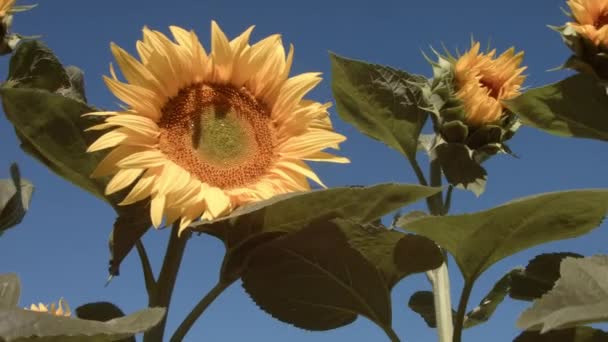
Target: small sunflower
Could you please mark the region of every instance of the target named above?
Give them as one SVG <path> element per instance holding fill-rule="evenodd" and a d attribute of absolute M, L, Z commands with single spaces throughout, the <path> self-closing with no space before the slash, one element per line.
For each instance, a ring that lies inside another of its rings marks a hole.
<path fill-rule="evenodd" d="M 597 46 L 608 47 L 608 0 L 569 0 L 567 3 L 570 8 L 574 22 L 569 22 L 567 25 L 571 27 L 579 34 L 588 39 Z"/>
<path fill-rule="evenodd" d="M 495 58 L 496 50 L 485 53 L 480 53 L 480 42 L 473 42 L 471 49 L 458 58 L 454 65 L 454 75 L 456 90 L 456 97 L 462 101 L 466 115 L 465 121 L 472 126 L 477 126 L 494 123 L 500 120 L 503 115 L 504 108 L 501 101 L 513 98 L 520 94 L 520 90 L 525 78 L 521 73 L 527 68 L 519 66 L 523 59 L 523 52 L 515 53 L 514 47 L 509 49 L 499 56 Z"/>
<path fill-rule="evenodd" d="M 159 32 L 143 28 L 143 39 L 136 44 L 139 60 L 112 43 L 111 49 L 127 82 L 119 81 L 111 65 L 111 77 L 104 77 L 107 87 L 127 105 L 123 110 L 85 114 L 107 117 L 104 123 L 90 129 L 112 129 L 89 146 L 89 152 L 112 148 L 111 152 L 100 162 L 92 177 L 114 175 L 106 189 L 107 195 L 134 185 L 120 204 L 126 205 L 151 197 L 151 223 L 159 228 L 165 216 L 167 225 L 180 219 L 180 231 L 199 218 L 212 219 L 226 215 L 238 206 L 266 199 L 282 193 L 311 190 L 307 178 L 323 186 L 320 180 L 304 161 L 347 163 L 348 159 L 323 152 L 327 148 L 336 148 L 347 138 L 333 131 L 327 110 L 331 105 L 304 99 L 305 95 L 321 81 L 320 73 L 306 73 L 289 78 L 293 55 L 293 45 L 286 55 L 280 35 L 272 35 L 252 45 L 248 42 L 253 26 L 230 42 L 216 23 L 211 24 L 211 51 L 207 53 L 194 32 L 174 26 L 170 27 L 175 43 Z"/>
<path fill-rule="evenodd" d="M 46 305 L 42 303 L 37 304 L 31 304 L 31 306 L 25 309 L 32 311 L 48 313 L 53 315 L 60 316 L 71 317 L 71 312 L 69 306 L 63 299 L 60 299 L 58 304 L 53 303 Z"/>
<path fill-rule="evenodd" d="M 12 9 L 14 5 L 16 0 L 0 0 L 0 17 L 5 17 Z"/>

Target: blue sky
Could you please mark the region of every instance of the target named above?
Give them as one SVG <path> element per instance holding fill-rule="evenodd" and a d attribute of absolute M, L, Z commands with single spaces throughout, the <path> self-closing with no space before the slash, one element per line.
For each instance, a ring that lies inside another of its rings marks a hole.
<path fill-rule="evenodd" d="M 108 73 L 108 65 L 112 60 L 109 45 L 112 40 L 132 53 L 144 25 L 167 32 L 170 24 L 195 30 L 208 47 L 210 23 L 214 18 L 231 38 L 255 24 L 254 42 L 272 33 L 282 33 L 285 44 L 294 43 L 296 52 L 293 72 L 322 71 L 326 80 L 309 97 L 322 102 L 331 101 L 329 51 L 350 57 L 388 65 L 428 76 L 431 70 L 420 53 L 431 45 L 463 50 L 468 47 L 471 35 L 483 42 L 490 42 L 501 51 L 513 45 L 526 51 L 524 63 L 528 65 L 526 86 L 533 87 L 563 79 L 568 73 L 545 71 L 561 64 L 569 55 L 569 51 L 547 24 L 560 25 L 567 19 L 560 9 L 566 2 L 559 0 L 522 0 L 500 1 L 470 0 L 398 1 L 324 0 L 295 1 L 145 0 L 116 0 L 94 1 L 40 0 L 37 9 L 16 16 L 14 30 L 23 34 L 39 34 L 65 64 L 79 65 L 85 72 L 88 100 L 97 107 L 117 108 L 118 102 L 104 86 L 100 76 Z M 92 301 L 105 300 L 116 303 L 127 312 L 132 312 L 148 304 L 138 259 L 134 253 L 123 262 L 120 276 L 106 287 L 108 253 L 107 242 L 115 215 L 110 207 L 51 173 L 20 150 L 15 136 L 4 116 L 0 116 L 0 176 L 7 177 L 9 164 L 14 160 L 20 164 L 23 175 L 34 182 L 36 190 L 30 212 L 19 228 L 5 233 L 0 241 L 0 272 L 18 272 L 23 284 L 21 304 L 55 301 L 64 296 L 73 307 Z M 544 192 L 579 188 L 608 187 L 608 156 L 606 144 L 596 141 L 560 138 L 523 127 L 509 144 L 521 159 L 501 155 L 486 163 L 489 177 L 486 193 L 479 198 L 461 190 L 454 194 L 453 214 L 488 208 L 518 197 Z M 308 332 L 274 320 L 255 306 L 237 282 L 223 294 L 196 325 L 185 341 L 237 341 L 243 339 L 270 341 L 385 341 L 385 337 L 379 328 L 362 318 L 349 326 L 328 332 Z M 390 182 L 417 182 L 407 163 L 397 152 L 364 136 L 338 119 L 332 107 L 336 129 L 349 137 L 341 152 L 353 161 L 350 165 L 314 166 L 328 186 Z M 173 331 L 187 312 L 215 282 L 223 253 L 222 243 L 203 235 L 190 241 L 177 284 L 167 330 Z M 514 266 L 523 265 L 536 254 L 552 251 L 573 251 L 588 255 L 606 253 L 607 224 L 582 238 L 549 244 L 519 254 L 490 268 L 477 283 L 470 304 L 476 304 L 497 279 Z M 394 328 L 404 341 L 434 341 L 436 336 L 407 306 L 408 297 L 415 291 L 430 288 L 423 275 L 405 279 L 393 291 Z M 518 334 L 514 321 L 528 303 L 506 300 L 489 323 L 465 332 L 465 341 L 487 341 L 488 336 L 500 341 L 509 341 Z M 152 231 L 143 239 L 157 271 L 161 261 L 169 231 Z M 462 281 L 453 262 L 451 271 L 454 297 L 459 294 Z M 0 77 L 5 79 L 8 57 L 0 60 Z"/>

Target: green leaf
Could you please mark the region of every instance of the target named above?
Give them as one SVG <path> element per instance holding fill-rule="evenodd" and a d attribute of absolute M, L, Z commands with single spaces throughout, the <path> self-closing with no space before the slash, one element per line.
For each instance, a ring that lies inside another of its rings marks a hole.
<path fill-rule="evenodd" d="M 429 291 L 416 291 L 410 298 L 408 302 L 408 307 L 413 311 L 420 315 L 424 320 L 428 326 L 432 328 L 436 328 L 436 318 L 434 304 L 434 297 L 433 292 Z M 452 316 L 455 316 L 455 312 L 452 308 Z"/>
<path fill-rule="evenodd" d="M 485 189 L 487 171 L 472 157 L 472 152 L 465 144 L 450 143 L 446 143 L 437 146 L 435 150 L 441 167 L 446 178 L 449 183 L 458 187 L 472 191 L 476 196 L 480 196 Z"/>
<path fill-rule="evenodd" d="M 543 333 L 551 330 L 598 322 L 608 321 L 608 270 L 608 256 L 604 255 L 585 258 L 566 258 L 561 262 L 560 272 L 561 276 L 553 289 L 543 296 L 521 315 L 517 322 L 517 326 L 525 330 L 539 330 Z"/>
<path fill-rule="evenodd" d="M 31 182 L 21 178 L 17 164 L 12 164 L 10 168 L 11 175 L 11 179 L 0 179 L 0 235 L 4 231 L 20 223 L 28 210 L 34 188 Z"/>
<path fill-rule="evenodd" d="M 281 321 L 309 330 L 326 330 L 333 329 L 349 324 L 355 320 L 358 315 L 362 315 L 382 326 L 391 326 L 391 303 L 388 289 L 379 270 L 357 251 L 350 246 L 339 226 L 331 222 L 312 225 L 295 233 L 278 238 L 255 249 L 249 260 L 248 266 L 242 277 L 244 289 L 262 309 Z"/>
<path fill-rule="evenodd" d="M 559 136 L 587 138 L 608 141 L 608 135 L 608 97 L 605 90 L 594 77 L 584 74 L 577 74 L 559 82 L 539 88 L 532 89 L 514 99 L 504 102 L 510 110 L 519 115 L 524 124 L 535 127 Z"/>
<path fill-rule="evenodd" d="M 419 235 L 407 234 L 394 230 L 388 229 L 379 223 L 363 225 L 342 219 L 333 220 L 345 235 L 351 247 L 355 249 L 360 253 L 380 271 L 389 289 L 393 288 L 400 280 L 412 274 L 424 272 L 438 268 L 444 261 L 443 255 L 439 247 L 431 240 Z"/>
<path fill-rule="evenodd" d="M 576 190 L 537 195 L 516 200 L 491 209 L 471 214 L 448 216 L 436 216 L 419 219 L 401 227 L 432 239 L 452 254 L 467 281 L 472 282 L 484 271 L 496 262 L 524 249 L 551 241 L 575 237 L 586 233 L 600 225 L 608 210 L 608 190 L 602 189 Z"/>
<path fill-rule="evenodd" d="M 43 341 L 48 342 L 78 342 L 82 341 L 95 342 L 117 341 L 145 331 L 159 323 L 165 314 L 165 308 L 153 308 L 142 310 L 130 315 L 102 322 L 53 315 L 48 313 L 34 312 L 19 308 L 0 308 L 0 338 L 8 342 L 16 341 L 25 342 Z"/>
<path fill-rule="evenodd" d="M 82 319 L 104 322 L 117 318 L 126 316 L 125 315 L 122 310 L 115 305 L 111 303 L 107 302 L 96 302 L 92 303 L 85 304 L 77 308 L 76 311 L 77 316 Z M 131 337 L 119 340 L 119 342 L 136 342 L 135 336 L 131 336 Z"/>
<path fill-rule="evenodd" d="M 572 328 L 552 331 L 542 334 L 536 331 L 528 331 L 524 332 L 517 337 L 513 342 L 603 342 L 608 341 L 608 333 L 600 330 L 587 327 L 576 327 Z"/>
<path fill-rule="evenodd" d="M 118 216 L 115 221 L 109 243 L 110 252 L 111 256 L 109 270 L 110 275 L 115 276 L 119 275 L 119 266 L 124 259 L 133 248 L 135 244 L 150 228 L 152 224 L 151 222 L 149 201 L 140 201 L 127 206 L 119 206 L 115 208 L 117 210 Z"/>
<path fill-rule="evenodd" d="M 108 200 L 104 195 L 104 190 L 107 179 L 93 179 L 89 176 L 102 158 L 99 153 L 86 153 L 86 150 L 96 137 L 94 134 L 87 134 L 83 131 L 97 122 L 90 117 L 81 117 L 82 114 L 94 111 L 92 108 L 81 102 L 70 99 L 60 95 L 34 89 L 2 88 L 0 93 L 7 118 L 12 122 L 27 152 L 35 151 L 32 155 L 38 159 L 62 177 L 104 200 Z"/>
<path fill-rule="evenodd" d="M 368 223 L 404 206 L 437 193 L 442 189 L 437 188 L 403 184 L 382 184 L 368 187 L 354 187 L 336 188 L 277 196 L 271 199 L 238 209 L 226 218 L 209 223 L 193 224 L 192 230 L 210 234 L 224 241 L 227 249 L 222 275 L 226 280 L 238 278 L 248 253 L 260 243 L 265 243 L 283 234 L 298 231 L 312 222 L 329 220 L 343 217 L 362 224 Z"/>
<path fill-rule="evenodd" d="M 19 301 L 20 293 L 20 281 L 17 275 L 13 273 L 6 274 L 0 274 L 0 309 L 11 308 L 17 306 Z"/>
<path fill-rule="evenodd" d="M 335 99 L 338 113 L 342 119 L 352 124 L 363 133 L 386 144 L 400 152 L 411 160 L 415 159 L 418 142 L 418 137 L 427 118 L 427 113 L 419 108 L 421 97 L 420 89 L 411 83 L 425 81 L 423 77 L 409 74 L 405 72 L 388 67 L 345 58 L 334 54 L 330 54 L 332 66 L 332 88 Z"/>
<path fill-rule="evenodd" d="M 69 78 L 62 65 L 50 49 L 38 40 L 29 40 L 21 43 L 11 58 L 9 66 L 8 78 L 7 82 L 13 87 L 42 89 L 50 92 L 54 92 L 61 88 L 69 88 L 71 84 Z"/>
<path fill-rule="evenodd" d="M 553 288 L 560 275 L 560 265 L 562 260 L 567 257 L 583 257 L 575 253 L 550 253 L 548 254 L 542 254 L 537 256 L 529 262 L 524 271 L 513 276 L 511 287 L 509 294 L 511 298 L 522 300 L 531 301 L 539 298 Z"/>
<path fill-rule="evenodd" d="M 478 306 L 474 308 L 465 316 L 464 325 L 465 328 L 470 328 L 488 321 L 493 314 L 500 303 L 502 303 L 509 291 L 512 285 L 513 277 L 523 272 L 521 269 L 514 269 L 502 277 L 494 286 L 490 291 L 480 302 Z"/>

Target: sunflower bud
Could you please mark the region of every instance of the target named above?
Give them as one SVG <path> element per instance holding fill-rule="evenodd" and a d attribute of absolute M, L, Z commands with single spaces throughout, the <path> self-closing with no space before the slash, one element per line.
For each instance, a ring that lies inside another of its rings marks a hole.
<path fill-rule="evenodd" d="M 594 76 L 603 84 L 608 86 L 608 0 L 569 0 L 567 3 L 571 11 L 570 16 L 572 21 L 560 27 L 550 27 L 560 33 L 564 42 L 573 52 L 573 54 L 562 67 L 569 68 Z"/>
<path fill-rule="evenodd" d="M 426 83 L 420 85 L 425 102 L 425 109 L 434 114 L 433 121 L 437 135 L 430 149 L 431 156 L 441 159 L 455 159 L 454 153 L 458 154 L 458 158 L 465 158 L 460 162 L 469 165 L 469 173 L 457 167 L 452 168 L 442 162 L 445 175 L 452 184 L 463 185 L 466 189 L 468 183 L 474 183 L 480 179 L 485 179 L 485 171 L 478 165 L 498 152 L 512 153 L 504 142 L 512 137 L 519 126 L 516 116 L 505 108 L 502 101 L 511 99 L 517 96 L 525 79 L 522 73 L 526 68 L 521 66 L 523 52 L 516 53 L 513 47 L 497 57 L 495 49 L 485 53 L 480 51 L 480 43 L 473 42 L 470 50 L 456 58 L 447 51 L 445 56 L 435 52 L 439 60 L 433 61 L 427 58 L 433 67 L 433 78 Z"/>

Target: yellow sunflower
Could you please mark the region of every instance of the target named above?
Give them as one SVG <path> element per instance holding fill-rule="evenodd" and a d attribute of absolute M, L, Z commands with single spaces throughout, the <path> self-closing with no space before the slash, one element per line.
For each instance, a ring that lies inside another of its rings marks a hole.
<path fill-rule="evenodd" d="M 592 41 L 597 46 L 601 46 L 608 47 L 608 0 L 569 0 L 567 3 L 571 10 L 573 18 L 577 22 L 569 22 L 568 25 L 572 27 L 576 32 Z"/>
<path fill-rule="evenodd" d="M 310 190 L 308 178 L 323 186 L 320 180 L 304 161 L 347 163 L 348 159 L 323 152 L 327 148 L 336 148 L 347 138 L 334 132 L 328 114 L 329 103 L 323 104 L 302 98 L 321 81 L 318 73 L 305 73 L 289 78 L 293 55 L 293 45 L 286 55 L 280 35 L 272 35 L 252 45 L 248 42 L 253 26 L 230 42 L 216 23 L 211 24 L 211 52 L 207 53 L 194 33 L 175 26 L 170 27 L 175 43 L 159 32 L 143 28 L 143 40 L 137 42 L 138 60 L 113 43 L 111 48 L 127 84 L 118 80 L 111 66 L 111 77 L 103 78 L 110 90 L 127 105 L 123 110 L 86 114 L 107 116 L 105 123 L 90 129 L 113 129 L 103 135 L 88 148 L 90 152 L 113 148 L 93 173 L 94 177 L 114 175 L 105 192 L 111 194 L 136 183 L 121 204 L 126 205 L 150 197 L 152 224 L 158 228 L 165 216 L 167 225 L 180 219 L 180 231 L 199 218 L 212 219 L 225 215 L 241 205 L 266 199 L 278 194 Z"/>
<path fill-rule="evenodd" d="M 63 316 L 67 317 L 71 316 L 71 312 L 68 304 L 61 298 L 57 304 L 53 303 L 49 305 L 46 305 L 42 303 L 37 304 L 31 304 L 30 308 L 26 308 L 27 310 L 39 312 L 43 312 L 58 316 Z"/>
<path fill-rule="evenodd" d="M 495 57 L 496 51 L 492 50 L 488 53 L 480 53 L 480 42 L 473 42 L 471 49 L 461 56 L 455 61 L 454 72 L 457 90 L 456 95 L 463 103 L 466 114 L 465 122 L 474 126 L 494 123 L 501 119 L 504 109 L 501 101 L 510 99 L 518 95 L 525 78 L 521 73 L 527 68 L 519 66 L 523 59 L 523 52 L 515 53 L 514 47 L 509 49 L 499 56 Z"/>
<path fill-rule="evenodd" d="M 0 17 L 4 17 L 13 7 L 16 0 L 0 0 Z"/>

